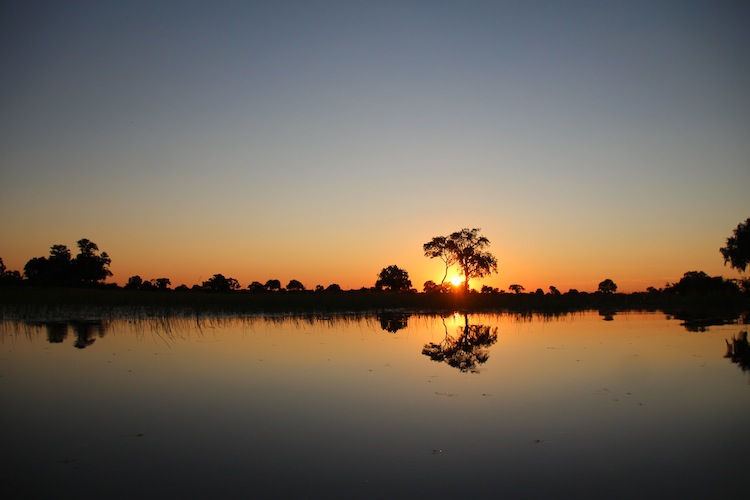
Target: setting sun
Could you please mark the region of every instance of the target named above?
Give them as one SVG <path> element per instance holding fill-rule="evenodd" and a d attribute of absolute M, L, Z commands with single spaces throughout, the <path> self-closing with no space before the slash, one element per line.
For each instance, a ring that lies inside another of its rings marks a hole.
<path fill-rule="evenodd" d="M 454 276 L 454 277 L 450 279 L 450 281 L 454 287 L 458 287 L 462 282 L 463 284 L 464 278 L 460 276 Z"/>

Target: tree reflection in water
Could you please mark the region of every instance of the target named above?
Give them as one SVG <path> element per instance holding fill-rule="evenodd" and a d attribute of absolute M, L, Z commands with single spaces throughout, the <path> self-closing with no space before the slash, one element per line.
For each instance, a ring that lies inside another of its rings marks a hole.
<path fill-rule="evenodd" d="M 450 336 L 447 331 L 447 327 L 444 323 L 446 333 L 443 341 L 436 343 L 428 343 L 424 345 L 422 353 L 434 361 L 443 362 L 463 372 L 479 373 L 478 365 L 485 363 L 489 357 L 488 347 L 494 344 L 497 340 L 497 327 L 492 328 L 485 325 L 470 325 L 468 315 L 464 315 L 464 326 L 458 327 L 456 336 Z"/>
<path fill-rule="evenodd" d="M 733 337 L 731 342 L 725 339 L 727 346 L 727 351 L 724 357 L 729 359 L 734 363 L 738 364 L 744 373 L 745 372 L 750 371 L 750 346 L 748 342 L 748 331 L 741 331 L 737 336 Z"/>
<path fill-rule="evenodd" d="M 380 322 L 381 328 L 383 330 L 391 333 L 395 333 L 407 326 L 410 314 L 401 312 L 383 312 L 377 315 Z"/>
<path fill-rule="evenodd" d="M 62 322 L 58 321 L 54 322 L 32 322 L 26 323 L 31 326 L 38 327 L 43 327 L 46 331 L 48 343 L 60 343 L 64 342 L 68 335 L 69 328 L 71 327 L 75 336 L 74 347 L 79 349 L 83 349 L 93 344 L 97 337 L 102 338 L 107 332 L 109 325 L 103 321 L 99 320 L 74 320 L 72 321 Z"/>

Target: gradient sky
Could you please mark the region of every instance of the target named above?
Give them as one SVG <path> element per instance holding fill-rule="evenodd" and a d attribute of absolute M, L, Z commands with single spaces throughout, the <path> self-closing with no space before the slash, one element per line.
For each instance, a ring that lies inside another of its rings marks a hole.
<path fill-rule="evenodd" d="M 626 292 L 676 281 L 688 270 L 737 278 L 718 251 L 737 224 L 750 215 L 750 3 L 743 1 L 520 1 L 65 1 L 9 1 L 0 5 L 0 254 L 9 268 L 21 270 L 29 258 L 48 255 L 50 245 L 88 238 L 112 256 L 113 281 L 124 284 L 130 275 L 171 278 L 172 285 L 199 283 L 216 273 L 237 278 L 243 287 L 253 281 L 298 279 L 308 287 L 338 283 L 346 289 L 373 285 L 380 269 L 393 263 L 408 271 L 415 287 L 442 277 L 442 262 L 423 257 L 422 243 L 465 227 L 481 228 L 499 262 L 499 274 L 474 284 L 592 290 L 606 277 Z"/>

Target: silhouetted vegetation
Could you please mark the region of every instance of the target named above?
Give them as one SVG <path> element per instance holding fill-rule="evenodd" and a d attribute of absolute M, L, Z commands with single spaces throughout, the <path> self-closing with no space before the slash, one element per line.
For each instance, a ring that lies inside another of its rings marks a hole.
<path fill-rule="evenodd" d="M 423 245 L 424 255 L 430 258 L 439 258 L 445 263 L 445 273 L 441 285 L 445 281 L 449 267 L 456 264 L 464 278 L 464 290 L 468 293 L 470 279 L 483 277 L 497 271 L 497 260 L 492 254 L 484 250 L 490 243 L 487 238 L 478 234 L 481 229 L 477 228 L 470 229 L 464 228 L 459 231 L 452 233 L 448 236 L 438 236 Z"/>
<path fill-rule="evenodd" d="M 744 272 L 750 262 L 750 217 L 747 220 L 739 224 L 733 231 L 733 236 L 727 238 L 725 247 L 720 248 L 720 252 L 724 258 L 725 264 L 729 263 L 731 267 L 736 269 L 741 272 Z"/>
<path fill-rule="evenodd" d="M 617 292 L 617 286 L 612 279 L 606 279 L 598 284 L 598 291 L 602 293 L 609 294 Z"/>
<path fill-rule="evenodd" d="M 16 271 L 8 270 L 3 262 L 2 258 L 0 258 L 0 286 L 9 286 L 16 285 L 20 284 L 22 280 L 22 276 L 20 272 Z"/>
<path fill-rule="evenodd" d="M 98 253 L 98 246 L 93 242 L 85 238 L 78 240 L 77 244 L 79 251 L 75 258 L 71 258 L 71 252 L 65 245 L 57 244 L 51 247 L 49 257 L 36 257 L 28 261 L 24 268 L 24 275 L 30 284 L 40 286 L 91 286 L 101 283 L 112 274 L 109 268 L 111 260 L 106 252 Z"/>
<path fill-rule="evenodd" d="M 522 285 L 515 283 L 508 287 L 509 293 L 487 285 L 482 286 L 481 293 L 470 290 L 464 285 L 458 288 L 444 281 L 450 266 L 457 265 L 466 279 L 481 277 L 497 270 L 496 258 L 484 250 L 490 242 L 478 233 L 480 229 L 463 229 L 448 236 L 438 236 L 422 246 L 427 257 L 442 259 L 447 267 L 441 284 L 430 280 L 424 283 L 423 294 L 414 290 L 407 271 L 394 265 L 381 269 L 374 287 L 345 291 L 336 283 L 308 290 L 299 280 L 290 280 L 284 289 L 278 279 L 251 282 L 244 291 L 236 279 L 218 274 L 191 288 L 181 285 L 171 290 L 171 279 L 164 277 L 146 280 L 137 275 L 129 277 L 123 288 L 105 283 L 111 262 L 106 252 L 99 253 L 98 245 L 84 238 L 78 241 L 79 254 L 74 257 L 65 245 L 52 245 L 49 256 L 33 258 L 26 263 L 23 276 L 17 271 L 8 270 L 0 258 L 0 315 L 17 318 L 87 318 L 134 314 L 140 315 L 260 314 L 334 312 L 380 312 L 398 310 L 406 313 L 484 312 L 566 312 L 598 309 L 604 319 L 612 319 L 619 310 L 659 310 L 684 321 L 685 328 L 700 331 L 708 325 L 731 323 L 750 308 L 750 290 L 742 281 L 709 276 L 703 271 L 688 271 L 677 283 L 667 284 L 662 290 L 651 287 L 646 291 L 627 294 L 617 292 L 617 285 L 610 278 L 600 281 L 597 292 L 589 293 L 571 289 L 563 294 L 552 285 L 547 294 L 540 288 L 529 294 Z M 727 244 L 727 255 L 733 266 L 742 269 L 742 254 L 747 225 L 742 223 Z M 399 328 L 399 319 L 384 316 L 386 328 Z"/>
<path fill-rule="evenodd" d="M 395 265 L 392 265 L 382 269 L 375 284 L 375 288 L 378 290 L 385 290 L 401 292 L 410 290 L 412 285 L 408 272 Z"/>
<path fill-rule="evenodd" d="M 226 292 L 239 289 L 240 287 L 239 282 L 233 278 L 227 278 L 220 274 L 215 274 L 215 275 L 202 283 L 202 288 L 205 290 L 215 292 Z"/>

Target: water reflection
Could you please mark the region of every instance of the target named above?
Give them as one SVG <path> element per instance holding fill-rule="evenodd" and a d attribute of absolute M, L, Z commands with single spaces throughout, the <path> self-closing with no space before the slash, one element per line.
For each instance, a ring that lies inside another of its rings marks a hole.
<path fill-rule="evenodd" d="M 750 371 L 750 346 L 748 343 L 748 331 L 741 331 L 730 341 L 725 339 L 727 346 L 727 351 L 724 357 L 730 359 L 732 362 L 737 364 L 742 370 L 744 372 Z"/>
<path fill-rule="evenodd" d="M 383 312 L 377 315 L 382 330 L 392 333 L 394 333 L 406 327 L 408 323 L 408 319 L 412 314 L 400 312 Z"/>
<path fill-rule="evenodd" d="M 448 335 L 447 327 L 444 321 L 445 337 L 440 343 L 428 343 L 423 346 L 422 354 L 429 356 L 431 360 L 445 363 L 464 372 L 479 373 L 478 365 L 485 363 L 489 358 L 489 352 L 487 348 L 497 342 L 497 327 L 492 328 L 489 326 L 469 323 L 468 315 L 464 315 L 464 326 L 457 327 L 457 336 Z"/>
<path fill-rule="evenodd" d="M 69 330 L 71 328 L 75 337 L 74 347 L 78 349 L 84 349 L 94 343 L 97 337 L 102 338 L 105 336 L 109 328 L 109 324 L 101 320 L 72 320 L 64 322 L 55 321 L 51 322 L 26 322 L 28 326 L 36 328 L 42 328 L 46 330 L 47 340 L 50 343 L 62 343 L 67 339 Z"/>
<path fill-rule="evenodd" d="M 598 312 L 604 321 L 613 321 L 615 316 L 617 312 L 615 309 L 607 308 L 601 308 Z"/>

